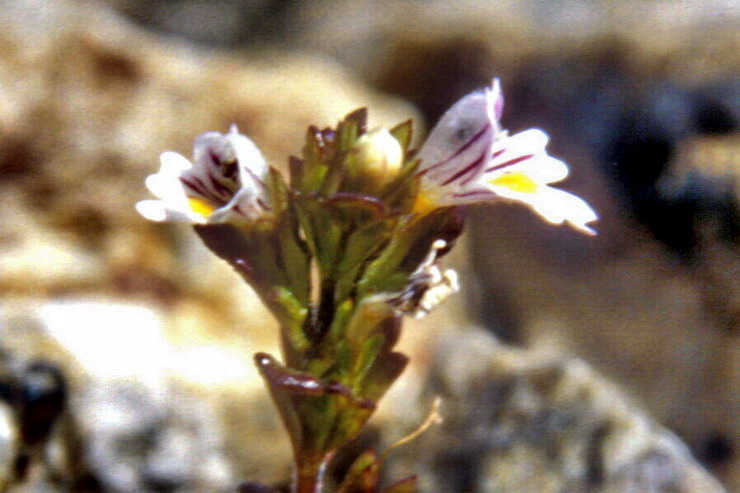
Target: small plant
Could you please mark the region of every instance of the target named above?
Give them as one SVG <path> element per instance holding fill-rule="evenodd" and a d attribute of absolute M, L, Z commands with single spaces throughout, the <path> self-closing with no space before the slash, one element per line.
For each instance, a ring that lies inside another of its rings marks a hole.
<path fill-rule="evenodd" d="M 137 211 L 152 221 L 189 221 L 208 248 L 230 264 L 252 287 L 279 322 L 283 361 L 262 352 L 254 358 L 292 442 L 295 464 L 292 491 L 296 493 L 322 493 L 324 472 L 335 453 L 360 433 L 382 397 L 406 367 L 409 358 L 394 351 L 404 315 L 422 317 L 458 288 L 455 271 L 441 269 L 440 262 L 464 227 L 460 205 L 505 199 L 524 203 L 552 224 L 568 223 L 587 234 L 595 233 L 588 225 L 598 217 L 582 199 L 548 185 L 566 178 L 568 166 L 546 153 L 547 135 L 536 128 L 511 136 L 499 126 L 504 101 L 497 79 L 490 88 L 467 95 L 444 115 L 418 151 L 410 149 L 412 126 L 411 120 L 392 128 L 367 130 L 365 108 L 347 115 L 335 128 L 308 128 L 301 158 L 290 157 L 288 182 L 277 169 L 268 166 L 256 146 L 234 126 L 227 134 L 208 132 L 195 139 L 193 163 L 173 151 L 162 154 L 160 172 L 147 178 L 147 188 L 160 199 L 138 202 Z M 336 491 L 343 493 L 378 492 L 381 460 L 370 450 L 359 456 Z M 383 489 L 384 493 L 402 493 L 416 490 L 413 476 Z M 254 485 L 251 491 L 267 491 Z"/>

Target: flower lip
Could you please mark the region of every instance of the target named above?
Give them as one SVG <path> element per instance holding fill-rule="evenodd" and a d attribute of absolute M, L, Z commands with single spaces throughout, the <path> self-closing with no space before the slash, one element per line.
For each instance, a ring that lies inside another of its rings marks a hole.
<path fill-rule="evenodd" d="M 565 163 L 547 154 L 546 147 L 549 137 L 543 130 L 530 129 L 511 136 L 501 128 L 499 121 L 503 111 L 504 100 L 498 78 L 493 80 L 492 88 L 468 94 L 446 112 L 432 131 L 417 155 L 421 160 L 420 168 L 421 188 L 416 208 L 417 212 L 424 213 L 436 207 L 505 199 L 524 203 L 552 224 L 569 223 L 581 231 L 590 234 L 596 233 L 587 224 L 598 218 L 592 208 L 579 197 L 549 186 L 566 178 L 569 170 Z"/>
<path fill-rule="evenodd" d="M 156 221 L 182 221 L 194 223 L 216 222 L 230 219 L 235 215 L 253 219 L 270 209 L 264 181 L 268 170 L 266 162 L 252 141 L 238 132 L 238 128 L 233 124 L 228 133 L 208 132 L 196 138 L 193 150 L 194 164 L 178 153 L 170 151 L 165 152 L 160 156 L 161 165 L 159 173 L 148 176 L 145 182 L 148 188 L 159 200 L 147 200 L 137 203 L 136 208 L 145 218 Z"/>

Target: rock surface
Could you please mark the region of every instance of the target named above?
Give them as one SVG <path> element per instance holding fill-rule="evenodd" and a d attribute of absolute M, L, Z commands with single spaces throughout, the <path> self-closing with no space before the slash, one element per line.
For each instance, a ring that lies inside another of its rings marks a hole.
<path fill-rule="evenodd" d="M 71 391 L 64 415 L 54 421 L 54 430 L 50 442 L 27 476 L 31 485 L 45 484 L 53 490 L 66 487 L 82 491 L 160 491 L 164 489 L 180 491 L 230 491 L 252 467 L 260 467 L 265 476 L 277 479 L 284 475 L 283 464 L 287 459 L 287 444 L 275 440 L 271 447 L 247 445 L 252 440 L 260 440 L 267 429 L 278 430 L 277 420 L 256 419 L 270 403 L 254 401 L 255 370 L 234 346 L 212 344 L 208 347 L 179 344 L 164 322 L 164 314 L 147 307 L 117 300 L 96 298 L 37 302 L 34 307 L 27 299 L 5 300 L 0 311 L 0 340 L 23 362 L 45 361 L 64 371 Z M 250 460 L 240 465 L 232 461 L 247 447 L 252 450 Z M 194 373 L 193 368 L 210 368 L 215 371 Z M 0 381 L 5 380 L 11 372 L 5 370 Z M 229 405 L 228 420 L 223 414 Z M 238 430 L 238 438 L 229 436 Z"/>
<path fill-rule="evenodd" d="M 470 328 L 451 333 L 439 341 L 433 352 L 434 363 L 423 387 L 426 402 L 436 395 L 442 396 L 443 423 L 426 431 L 422 437 L 398 449 L 391 462 L 405 473 L 415 471 L 420 475 L 423 491 L 451 491 L 487 493 L 537 491 L 548 492 L 724 492 L 717 481 L 695 462 L 685 445 L 669 431 L 658 425 L 618 390 L 579 360 L 553 357 L 533 351 L 513 349 L 500 344 L 482 330 Z M 397 470 L 393 476 L 403 476 Z"/>

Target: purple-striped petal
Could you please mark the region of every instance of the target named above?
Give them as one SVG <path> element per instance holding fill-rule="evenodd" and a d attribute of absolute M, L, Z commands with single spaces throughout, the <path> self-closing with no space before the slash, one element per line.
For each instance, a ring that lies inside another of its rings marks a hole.
<path fill-rule="evenodd" d="M 192 222 L 201 222 L 212 219 L 225 220 L 235 213 L 253 219 L 270 208 L 264 181 L 268 171 L 266 162 L 252 141 L 238 132 L 237 126 L 232 126 L 229 133 L 208 132 L 196 138 L 194 145 L 194 165 L 179 154 L 169 151 L 162 154 L 160 172 L 145 179 L 147 187 L 160 201 L 143 201 L 136 205 L 140 213 L 150 219 L 160 221 L 173 221 L 188 220 Z"/>
<path fill-rule="evenodd" d="M 472 181 L 482 172 L 487 162 L 493 143 L 498 132 L 498 123 L 494 116 L 496 101 L 492 90 L 487 89 L 467 95 L 446 112 L 434 128 L 417 155 L 421 162 L 420 169 L 425 179 L 437 184 L 448 185 L 455 182 Z"/>
<path fill-rule="evenodd" d="M 568 177 L 568 168 L 565 163 L 547 154 L 546 147 L 550 137 L 540 129 L 530 129 L 512 136 L 500 128 L 499 120 L 503 111 L 504 101 L 499 80 L 495 78 L 491 88 L 483 92 L 475 92 L 463 98 L 448 111 L 433 130 L 417 156 L 421 159 L 421 189 L 416 211 L 423 214 L 437 207 L 507 199 L 525 203 L 552 224 L 569 223 L 585 233 L 595 234 L 587 224 L 596 220 L 598 216 L 587 203 L 575 195 L 547 186 Z"/>

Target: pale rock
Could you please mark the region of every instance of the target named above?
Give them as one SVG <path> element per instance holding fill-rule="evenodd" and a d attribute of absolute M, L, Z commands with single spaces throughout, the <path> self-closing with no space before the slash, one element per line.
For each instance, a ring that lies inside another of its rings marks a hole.
<path fill-rule="evenodd" d="M 668 492 L 707 493 L 724 491 L 720 484 L 697 463 L 680 440 L 645 414 L 612 384 L 600 377 L 582 361 L 568 358 L 557 358 L 536 351 L 515 349 L 502 345 L 480 329 L 469 328 L 451 331 L 439 340 L 433 351 L 434 363 L 426 381 L 421 383 L 425 402 L 437 395 L 442 397 L 443 424 L 429 428 L 419 439 L 396 450 L 392 461 L 395 478 L 414 471 L 419 474 L 423 491 L 460 491 L 485 493 L 530 491 L 555 492 Z"/>
<path fill-rule="evenodd" d="M 167 323 L 163 312 L 152 307 L 99 298 L 40 301 L 29 305 L 28 299 L 6 300 L 0 308 L 0 337 L 19 359 L 53 361 L 70 379 L 69 419 L 56 424 L 60 430 L 47 449 L 47 454 L 55 445 L 68 455 L 74 446 L 81 449 L 82 461 L 74 465 L 86 470 L 62 470 L 62 479 L 68 481 L 87 473 L 109 491 L 156 491 L 164 487 L 184 491 L 229 491 L 248 475 L 259 475 L 259 479 L 277 481 L 284 475 L 288 459 L 286 438 L 274 439 L 265 447 L 264 436 L 279 433 L 278 417 L 271 413 L 266 393 L 258 391 L 256 372 L 248 355 L 215 338 L 206 345 L 201 334 L 194 334 L 188 345 L 170 340 L 170 335 L 179 331 L 176 321 Z M 11 445 L 13 427 L 2 438 Z M 34 482 L 50 481 L 42 474 L 36 474 Z M 56 462 L 69 463 L 67 456 Z M 66 443 L 73 438 L 80 443 Z"/>

